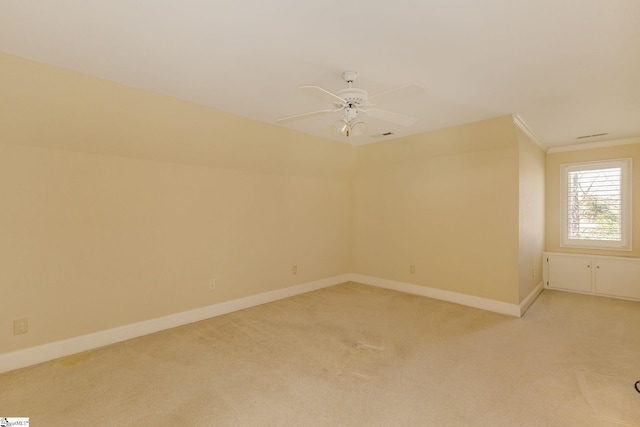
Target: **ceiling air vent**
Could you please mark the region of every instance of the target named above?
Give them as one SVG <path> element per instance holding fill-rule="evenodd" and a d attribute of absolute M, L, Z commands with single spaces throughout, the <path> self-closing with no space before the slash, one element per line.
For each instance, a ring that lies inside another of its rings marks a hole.
<path fill-rule="evenodd" d="M 377 138 L 384 137 L 388 136 L 393 135 L 393 132 L 387 132 L 383 133 L 370 136 L 373 138 Z"/>
<path fill-rule="evenodd" d="M 584 139 L 598 137 L 608 135 L 608 133 L 597 133 L 599 134 L 595 134 L 579 136 L 575 139 Z"/>

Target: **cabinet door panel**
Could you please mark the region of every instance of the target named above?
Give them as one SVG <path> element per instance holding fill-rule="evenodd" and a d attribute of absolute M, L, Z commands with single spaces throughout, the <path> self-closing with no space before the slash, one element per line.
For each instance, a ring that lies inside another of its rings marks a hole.
<path fill-rule="evenodd" d="M 640 298 L 640 263 L 632 261 L 620 260 L 596 260 L 596 279 L 595 292 L 599 294 L 624 297 L 629 298 Z"/>
<path fill-rule="evenodd" d="M 549 256 L 548 269 L 548 286 L 552 288 L 563 289 L 585 292 L 591 292 L 591 260 L 587 257 L 581 257 L 556 255 L 554 256 Z"/>

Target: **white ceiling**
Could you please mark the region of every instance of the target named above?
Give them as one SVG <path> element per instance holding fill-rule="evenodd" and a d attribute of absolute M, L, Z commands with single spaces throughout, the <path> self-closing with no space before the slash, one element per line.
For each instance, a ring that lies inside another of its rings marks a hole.
<path fill-rule="evenodd" d="M 341 72 L 354 69 L 359 75 L 356 84 L 373 94 L 412 83 L 422 85 L 426 94 L 402 103 L 387 104 L 383 108 L 417 117 L 419 122 L 407 128 L 368 118 L 366 134 L 347 141 L 358 144 L 379 141 L 370 135 L 391 131 L 398 137 L 513 113 L 519 114 L 542 143 L 550 147 L 640 136 L 640 0 L 407 0 L 354 2 L 331 0 L 250 0 L 230 2 L 195 0 L 60 0 L 56 1 L 4 0 L 0 4 L 0 51 L 71 69 L 202 104 L 269 123 L 282 116 L 327 108 L 327 104 L 296 89 L 300 85 L 317 85 L 334 92 L 344 87 Z M 323 137 L 336 139 L 329 126 L 339 118 L 339 113 L 287 122 L 286 126 Z M 605 137 L 577 140 L 577 136 L 608 133 Z"/>

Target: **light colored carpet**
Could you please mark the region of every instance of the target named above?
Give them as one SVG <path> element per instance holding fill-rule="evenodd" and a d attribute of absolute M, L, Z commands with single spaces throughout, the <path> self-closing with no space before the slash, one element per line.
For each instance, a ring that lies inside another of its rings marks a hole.
<path fill-rule="evenodd" d="M 332 287 L 9 373 L 0 376 L 0 416 L 29 417 L 33 426 L 502 426 L 603 426 L 640 425 L 640 396 L 633 387 L 640 376 L 640 303 L 549 291 L 543 293 L 522 320 L 421 297 L 350 283 Z"/>

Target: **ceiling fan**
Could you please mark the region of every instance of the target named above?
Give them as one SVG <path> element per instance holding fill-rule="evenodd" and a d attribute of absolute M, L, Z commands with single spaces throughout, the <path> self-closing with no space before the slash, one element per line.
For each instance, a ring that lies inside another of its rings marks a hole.
<path fill-rule="evenodd" d="M 328 113 L 343 112 L 340 120 L 332 126 L 336 133 L 348 137 L 361 135 L 364 131 L 365 125 L 358 117 L 359 113 L 363 113 L 373 118 L 404 126 L 411 126 L 416 122 L 417 118 L 393 112 L 372 107 L 376 105 L 391 102 L 421 94 L 425 91 L 420 85 L 412 84 L 370 96 L 365 89 L 352 87 L 357 77 L 357 72 L 351 71 L 345 71 L 342 76 L 348 87 L 339 91 L 335 94 L 318 86 L 302 86 L 298 88 L 309 94 L 330 102 L 333 107 L 326 109 L 282 117 L 276 120 L 280 122 L 303 118 Z"/>

